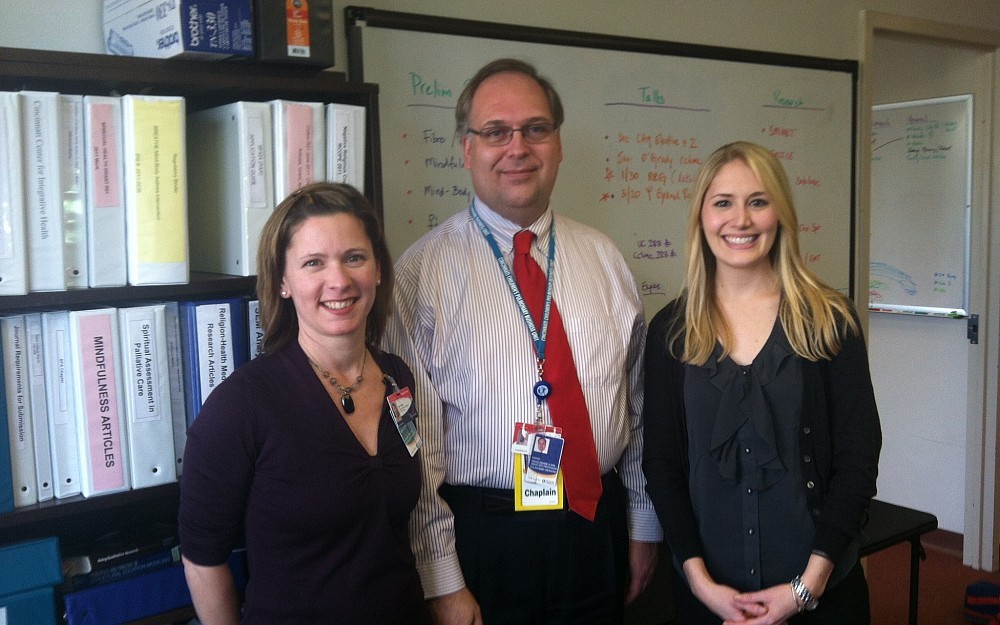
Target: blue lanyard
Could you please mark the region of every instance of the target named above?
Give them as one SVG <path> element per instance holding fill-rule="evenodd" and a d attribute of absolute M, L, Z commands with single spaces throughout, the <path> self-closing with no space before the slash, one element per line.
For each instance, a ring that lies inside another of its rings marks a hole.
<path fill-rule="evenodd" d="M 506 261 L 492 232 L 480 216 L 473 202 L 470 206 L 470 211 L 473 219 L 491 248 L 517 305 L 521 313 L 535 347 L 538 361 L 539 377 L 541 377 L 541 369 L 545 359 L 546 340 L 551 308 L 555 250 L 554 234 L 555 224 L 554 216 L 550 228 L 548 256 L 548 266 L 546 276 L 546 290 L 541 332 L 537 328 L 509 265 Z"/>

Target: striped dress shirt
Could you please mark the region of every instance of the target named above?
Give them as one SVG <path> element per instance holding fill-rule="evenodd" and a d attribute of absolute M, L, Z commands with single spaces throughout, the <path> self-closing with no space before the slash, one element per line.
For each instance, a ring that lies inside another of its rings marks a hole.
<path fill-rule="evenodd" d="M 443 483 L 513 490 L 513 456 L 511 449 L 515 421 L 534 422 L 537 406 L 531 390 L 538 378 L 534 345 L 495 256 L 467 209 L 449 219 L 415 243 L 396 263 L 395 307 L 386 332 L 385 348 L 403 357 L 416 374 L 417 423 L 424 442 L 422 450 L 423 490 L 410 524 L 411 539 L 426 597 L 437 597 L 463 588 L 464 582 L 454 545 L 453 517 L 436 490 Z M 531 254 L 543 269 L 547 266 L 550 229 L 554 218 L 556 248 L 553 293 L 565 326 L 590 415 L 602 474 L 617 468 L 629 493 L 630 539 L 658 543 L 663 534 L 646 493 L 641 468 L 642 354 L 647 326 L 633 276 L 613 242 L 600 232 L 553 213 L 551 208 L 529 228 L 537 235 Z M 492 232 L 509 265 L 512 261 L 513 235 L 521 229 L 476 200 L 476 209 Z"/>

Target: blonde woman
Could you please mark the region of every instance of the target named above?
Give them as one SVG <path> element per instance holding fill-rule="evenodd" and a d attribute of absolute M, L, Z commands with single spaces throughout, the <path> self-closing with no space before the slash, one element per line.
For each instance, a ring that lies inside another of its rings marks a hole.
<path fill-rule="evenodd" d="M 864 342 L 851 301 L 821 281 L 802 261 L 798 246 L 798 224 L 785 171 L 766 147 L 739 141 L 719 148 L 708 158 L 697 179 L 688 227 L 686 280 L 681 296 L 661 310 L 650 323 L 645 360 L 644 463 L 647 485 L 677 568 L 674 586 L 679 621 L 686 624 L 869 623 L 868 587 L 857 558 L 858 538 L 875 487 L 881 435 Z"/>

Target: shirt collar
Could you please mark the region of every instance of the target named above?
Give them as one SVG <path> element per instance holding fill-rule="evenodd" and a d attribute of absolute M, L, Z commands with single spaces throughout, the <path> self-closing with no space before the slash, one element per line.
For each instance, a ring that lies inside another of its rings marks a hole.
<path fill-rule="evenodd" d="M 513 237 L 517 232 L 526 229 L 535 233 L 536 237 L 534 245 L 546 255 L 548 251 L 549 234 L 554 218 L 554 214 L 550 206 L 536 221 L 526 228 L 508 220 L 492 210 L 477 195 L 473 201 L 474 205 L 482 220 L 489 228 L 501 249 L 508 253 L 513 251 Z"/>

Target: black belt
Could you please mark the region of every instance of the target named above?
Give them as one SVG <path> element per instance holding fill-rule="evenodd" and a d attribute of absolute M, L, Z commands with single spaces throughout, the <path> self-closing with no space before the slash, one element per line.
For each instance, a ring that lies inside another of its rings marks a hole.
<path fill-rule="evenodd" d="M 456 514 L 464 511 L 488 514 L 503 514 L 514 513 L 514 491 L 510 489 L 498 489 L 464 485 L 454 485 L 443 483 L 438 492 Z M 611 490 L 623 488 L 617 470 L 613 469 L 602 476 L 602 485 L 603 489 L 602 500 Z M 564 495 L 564 509 L 533 512 L 531 514 L 542 514 L 546 512 L 562 514 L 568 509 Z"/>

